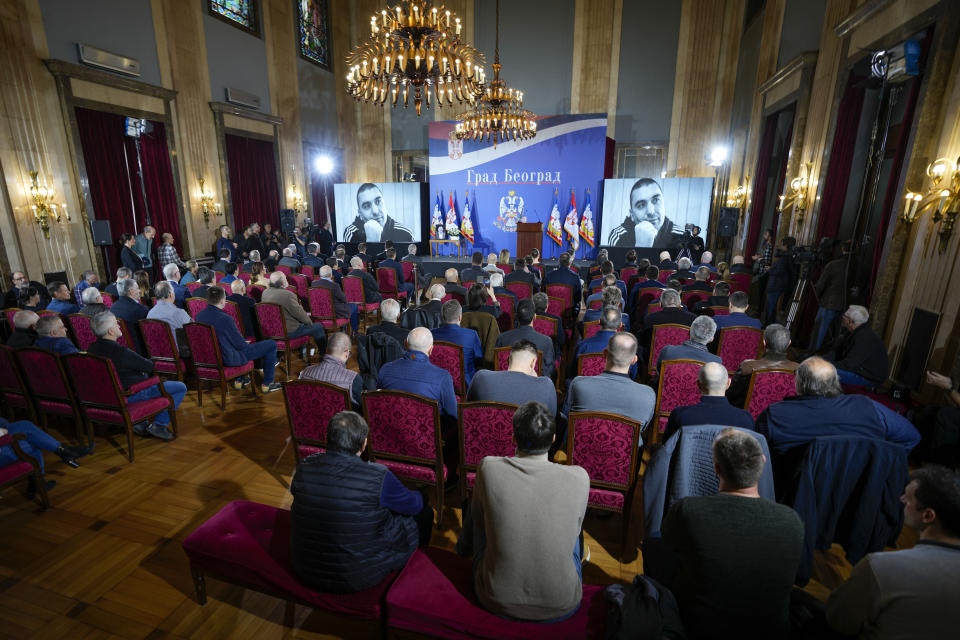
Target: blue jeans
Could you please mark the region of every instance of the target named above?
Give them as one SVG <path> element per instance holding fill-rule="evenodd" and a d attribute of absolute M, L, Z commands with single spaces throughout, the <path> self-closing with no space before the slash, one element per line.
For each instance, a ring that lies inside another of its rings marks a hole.
<path fill-rule="evenodd" d="M 777 318 L 777 304 L 782 292 L 767 292 L 767 298 L 766 315 L 768 324 L 776 322 Z"/>
<path fill-rule="evenodd" d="M 303 324 L 293 332 L 288 334 L 291 339 L 293 339 L 307 335 L 311 336 L 322 350 L 323 348 L 323 342 L 325 339 L 325 332 L 324 327 L 320 324 Z"/>
<path fill-rule="evenodd" d="M 264 372 L 264 384 L 269 384 L 273 382 L 274 378 L 275 367 L 277 362 L 277 353 L 276 342 L 273 340 L 264 340 L 252 344 L 248 344 L 243 350 L 243 355 L 250 360 L 261 360 L 261 367 Z"/>
<path fill-rule="evenodd" d="M 402 292 L 406 291 L 408 295 L 408 301 L 413 299 L 414 291 L 414 284 L 406 282 L 402 282 L 398 284 L 398 291 Z"/>
<path fill-rule="evenodd" d="M 820 349 L 825 338 L 826 334 L 839 312 L 839 311 L 828 309 L 821 307 L 818 311 L 816 318 L 817 327 L 818 327 L 814 342 L 810 347 L 809 351 L 816 351 Z"/>
<path fill-rule="evenodd" d="M 0 427 L 4 428 L 11 434 L 26 434 L 26 440 L 18 442 L 23 452 L 36 460 L 40 466 L 41 474 L 44 470 L 44 463 L 42 451 L 55 452 L 62 444 L 29 421 L 24 420 L 11 423 L 1 424 Z M 12 446 L 0 447 L 0 466 L 4 466 L 18 460 Z"/>
<path fill-rule="evenodd" d="M 175 410 L 183 400 L 188 389 L 184 383 L 177 381 L 166 381 L 161 383 L 163 387 L 172 398 Z M 131 396 L 127 400 L 128 404 L 145 400 L 161 397 L 161 393 L 159 385 L 154 385 Z M 170 422 L 169 412 L 166 410 L 154 417 L 154 422 L 162 426 L 167 426 Z"/>
<path fill-rule="evenodd" d="M 358 304 L 354 303 L 348 303 L 351 310 L 350 320 L 350 324 L 354 333 L 358 332 L 359 324 L 359 309 Z"/>
<path fill-rule="evenodd" d="M 846 384 L 858 386 L 872 386 L 875 384 L 871 381 L 866 379 L 859 375 L 852 372 L 840 369 L 837 369 L 838 378 L 841 384 Z"/>

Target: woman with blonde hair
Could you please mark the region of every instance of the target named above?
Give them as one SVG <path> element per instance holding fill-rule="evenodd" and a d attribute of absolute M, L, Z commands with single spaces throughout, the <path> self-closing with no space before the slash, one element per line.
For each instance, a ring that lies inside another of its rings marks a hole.
<path fill-rule="evenodd" d="M 498 263 L 499 264 L 511 265 L 510 259 L 511 255 L 509 249 L 502 249 L 499 254 Z"/>

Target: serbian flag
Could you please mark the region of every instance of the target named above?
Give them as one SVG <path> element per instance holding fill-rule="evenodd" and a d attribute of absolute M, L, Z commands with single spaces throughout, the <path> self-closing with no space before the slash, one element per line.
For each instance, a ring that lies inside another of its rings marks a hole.
<path fill-rule="evenodd" d="M 554 199 L 546 232 L 548 236 L 554 240 L 560 248 L 562 247 L 563 241 L 563 231 L 561 225 L 560 213 L 558 203 L 557 191 L 555 189 Z"/>
<path fill-rule="evenodd" d="M 571 190 L 570 208 L 564 222 L 564 229 L 566 232 L 572 249 L 575 254 L 579 247 L 577 212 L 574 190 Z"/>
<path fill-rule="evenodd" d="M 472 223 L 469 197 L 469 193 L 467 190 L 465 198 L 465 202 L 463 211 L 461 215 L 460 231 L 462 236 L 472 244 L 474 241 L 474 228 Z"/>
<path fill-rule="evenodd" d="M 590 247 L 595 247 L 595 231 L 592 217 L 591 198 L 589 188 L 586 194 L 586 201 L 579 228 L 579 234 Z"/>
<path fill-rule="evenodd" d="M 456 210 L 454 204 L 453 195 L 452 191 L 449 196 L 449 203 L 446 218 L 446 230 L 448 237 L 455 237 L 459 235 L 459 227 Z"/>
<path fill-rule="evenodd" d="M 437 228 L 443 225 L 442 207 L 439 190 L 436 197 L 435 204 L 433 211 L 430 228 L 430 234 L 433 239 L 438 237 Z"/>

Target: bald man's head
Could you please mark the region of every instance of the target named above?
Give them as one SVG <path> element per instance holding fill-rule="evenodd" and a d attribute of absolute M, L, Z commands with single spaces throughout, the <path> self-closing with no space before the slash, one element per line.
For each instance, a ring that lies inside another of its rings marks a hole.
<path fill-rule="evenodd" d="M 459 277 L 458 271 L 454 268 L 448 268 L 445 272 L 445 278 L 447 282 L 457 282 Z"/>
<path fill-rule="evenodd" d="M 697 384 L 701 394 L 705 396 L 724 396 L 726 390 L 730 383 L 727 370 L 722 364 L 711 362 L 703 365 L 698 374 Z"/>
<path fill-rule="evenodd" d="M 415 351 L 427 354 L 432 350 L 433 342 L 433 336 L 429 329 L 422 327 L 418 327 L 410 331 L 407 337 L 406 342 L 408 350 Z"/>
<path fill-rule="evenodd" d="M 813 356 L 803 361 L 796 371 L 795 386 L 797 395 L 832 397 L 843 395 L 842 389 L 835 366 L 823 358 Z"/>

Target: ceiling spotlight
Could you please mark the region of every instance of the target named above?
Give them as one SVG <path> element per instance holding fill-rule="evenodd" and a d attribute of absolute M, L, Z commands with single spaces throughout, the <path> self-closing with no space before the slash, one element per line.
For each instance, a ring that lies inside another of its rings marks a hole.
<path fill-rule="evenodd" d="M 332 159 L 326 155 L 316 157 L 315 164 L 316 171 L 322 175 L 329 175 L 333 170 L 334 164 Z"/>
<path fill-rule="evenodd" d="M 708 157 L 709 159 L 708 165 L 714 167 L 720 167 L 727 161 L 729 154 L 729 149 L 724 146 L 717 146 L 712 149 Z"/>

